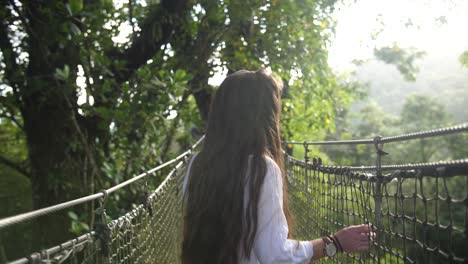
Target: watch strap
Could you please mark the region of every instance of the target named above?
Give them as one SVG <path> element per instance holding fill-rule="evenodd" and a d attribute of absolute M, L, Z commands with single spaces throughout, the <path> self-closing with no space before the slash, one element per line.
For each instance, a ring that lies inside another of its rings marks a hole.
<path fill-rule="evenodd" d="M 335 235 L 328 235 L 329 239 L 333 241 L 333 242 L 337 248 L 338 252 L 342 252 L 344 251 L 342 246 L 338 239 Z"/>

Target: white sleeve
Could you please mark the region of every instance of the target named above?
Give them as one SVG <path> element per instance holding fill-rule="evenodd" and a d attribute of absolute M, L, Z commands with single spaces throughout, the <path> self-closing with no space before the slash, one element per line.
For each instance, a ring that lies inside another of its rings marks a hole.
<path fill-rule="evenodd" d="M 188 181 L 189 176 L 190 172 L 193 162 L 198 154 L 198 152 L 197 152 L 195 153 L 194 153 L 190 160 L 189 165 L 188 163 L 187 169 L 184 176 L 182 188 L 183 194 L 185 195 L 187 187 Z M 185 197 L 187 197 L 186 195 Z"/>
<path fill-rule="evenodd" d="M 309 241 L 300 241 L 288 239 L 288 225 L 283 210 L 283 195 L 282 190 L 283 186 L 281 174 L 280 170 L 276 163 L 271 159 L 267 158 L 267 172 L 261 190 L 258 212 L 258 227 L 254 245 L 254 252 L 260 263 L 270 264 L 283 263 L 309 263 L 313 254 L 313 244 Z"/>

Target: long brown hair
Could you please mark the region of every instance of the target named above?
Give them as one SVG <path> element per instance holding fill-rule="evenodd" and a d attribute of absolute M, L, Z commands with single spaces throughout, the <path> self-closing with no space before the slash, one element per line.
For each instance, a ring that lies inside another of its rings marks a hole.
<path fill-rule="evenodd" d="M 242 70 L 229 75 L 220 86 L 212 103 L 204 144 L 201 151 L 194 160 L 189 177 L 187 191 L 187 200 L 184 213 L 184 238 L 182 248 L 182 264 L 212 263 L 237 264 L 243 256 L 249 258 L 257 230 L 258 214 L 258 205 L 261 189 L 266 173 L 266 156 L 272 158 L 282 170 L 284 188 L 286 188 L 283 169 L 283 155 L 281 149 L 280 127 L 281 95 L 282 83 L 262 70 L 254 72 Z M 288 220 L 287 194 L 283 189 L 283 207 Z M 244 201 L 244 192 L 248 192 L 249 201 Z M 243 209 L 246 202 L 246 210 Z"/>

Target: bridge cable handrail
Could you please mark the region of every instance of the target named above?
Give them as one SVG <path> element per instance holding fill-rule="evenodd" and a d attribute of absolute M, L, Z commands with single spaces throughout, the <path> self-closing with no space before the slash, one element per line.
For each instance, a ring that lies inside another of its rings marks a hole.
<path fill-rule="evenodd" d="M 51 206 L 16 215 L 0 219 L 0 230 L 6 227 L 37 218 L 41 216 L 46 215 L 72 207 L 88 202 L 98 199 L 114 192 L 128 185 L 133 183 L 138 180 L 152 174 L 157 171 L 162 169 L 180 160 L 191 154 L 191 150 L 197 147 L 201 143 L 205 136 L 203 136 L 188 150 L 184 152 L 175 158 L 164 163 L 156 167 L 138 175 L 130 179 L 112 187 L 97 193 L 86 196 L 65 202 Z"/>
<path fill-rule="evenodd" d="M 430 130 L 417 132 L 406 134 L 394 136 L 387 137 L 383 137 L 379 139 L 378 143 L 387 143 L 405 141 L 415 139 L 419 139 L 423 138 L 439 136 L 468 131 L 468 124 L 460 124 L 460 125 Z M 314 141 L 310 142 L 306 141 L 301 142 L 295 141 L 285 141 L 286 144 L 297 145 L 363 145 L 374 144 L 376 143 L 375 139 L 360 139 L 358 140 L 349 140 L 327 141 Z"/>
<path fill-rule="evenodd" d="M 468 166 L 468 158 L 461 159 L 442 161 L 432 162 L 418 163 L 398 164 L 386 165 L 382 165 L 381 168 L 383 171 L 388 170 L 408 170 L 423 169 L 438 168 L 446 166 L 459 167 L 463 167 Z M 369 171 L 376 170 L 377 166 L 359 166 L 337 165 L 325 165 L 321 164 L 321 163 L 317 165 L 313 163 L 308 163 L 308 166 L 324 168 L 325 169 L 345 169 L 351 171 Z M 304 161 L 296 158 L 287 154 L 286 154 L 288 158 L 295 163 L 302 164 L 300 165 L 305 165 Z"/>
<path fill-rule="evenodd" d="M 35 253 L 31 254 L 29 258 L 25 257 L 21 258 L 9 263 L 10 264 L 27 264 L 36 261 L 40 261 L 43 256 L 47 256 L 51 255 L 56 254 L 61 251 L 69 250 L 71 249 L 76 250 L 75 247 L 80 244 L 85 244 L 96 239 L 96 231 L 92 230 L 76 238 L 67 241 L 59 245 L 43 250 L 39 253 Z M 148 198 L 150 199 L 163 190 L 173 176 L 177 169 L 182 165 L 184 161 L 179 161 L 177 164 L 163 181 L 153 192 Z M 118 223 L 127 222 L 126 217 L 136 211 L 144 205 L 140 204 L 139 206 L 135 208 L 130 212 L 115 219 L 111 221 L 107 224 L 111 228 L 120 225 Z M 79 252 L 83 249 L 78 249 Z M 194 148 L 195 146 L 191 147 Z"/>
<path fill-rule="evenodd" d="M 385 183 L 397 178 L 408 178 L 431 177 L 440 177 L 440 174 L 443 170 L 445 177 L 460 176 L 468 176 L 468 158 L 454 160 L 433 162 L 404 164 L 386 165 L 381 166 L 381 171 L 393 171 L 392 173 L 386 174 L 379 177 L 370 171 L 376 171 L 377 166 L 356 166 L 334 165 L 323 165 L 320 163 L 309 163 L 286 154 L 287 159 L 294 164 L 317 171 L 327 173 L 348 172 L 343 174 L 345 177 L 356 178 L 366 181 L 380 181 Z M 315 157 L 314 160 L 318 160 Z"/>

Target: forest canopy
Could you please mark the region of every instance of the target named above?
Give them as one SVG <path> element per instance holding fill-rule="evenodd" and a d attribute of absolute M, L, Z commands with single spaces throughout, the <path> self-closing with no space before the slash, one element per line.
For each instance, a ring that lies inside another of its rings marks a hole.
<path fill-rule="evenodd" d="M 37 209 L 92 193 L 123 181 L 141 171 L 169 158 L 192 143 L 203 132 L 212 95 L 216 88 L 208 83 L 209 78 L 221 70 L 231 73 L 240 69 L 254 70 L 263 67 L 275 72 L 285 83 L 282 126 L 284 138 L 324 138 L 328 130 L 334 130 L 334 117 L 354 100 L 361 87 L 352 83 L 340 82 L 327 64 L 327 46 L 333 33 L 333 21 L 331 17 L 335 1 L 319 1 L 315 0 L 285 1 L 176 0 L 115 2 L 107 0 L 33 1 L 11 0 L 0 4 L 0 59 L 0 135 L 2 142 L 0 153 L 0 172 L 8 176 L 12 184 L 1 186 L 6 190 L 21 182 L 21 188 L 30 188 L 32 194 L 19 198 L 22 205 L 1 213 L 5 216 L 31 209 Z M 33 226 L 33 236 L 36 243 L 47 247 L 75 233 L 89 229 L 92 205 L 40 219 Z M 111 208 L 110 214 L 117 214 L 137 201 L 139 185 L 113 197 L 120 205 Z M 122 29 L 123 24 L 132 29 L 126 36 Z"/>
<path fill-rule="evenodd" d="M 374 64 L 360 69 L 361 73 L 379 80 L 380 87 L 369 89 L 380 96 L 380 102 L 364 101 L 369 86 L 357 80 L 353 74 L 338 74 L 329 67 L 329 49 L 335 35 L 336 21 L 333 16 L 338 0 L 121 0 L 55 0 L 45 1 L 7 0 L 0 4 L 0 201 L 0 218 L 48 206 L 98 192 L 122 182 L 175 156 L 186 149 L 204 133 L 212 97 L 218 87 L 209 80 L 243 69 L 253 70 L 264 68 L 276 74 L 283 82 L 281 129 L 283 140 L 308 141 L 371 138 L 376 135 L 388 136 L 449 125 L 455 122 L 438 99 L 417 93 L 401 99 L 403 93 L 407 95 L 406 86 L 393 89 L 395 78 Z M 0 262 L 22 256 L 39 246 L 44 249 L 93 228 L 95 203 L 88 204 L 41 218 L 34 222 L 9 229 L 0 235 Z M 464 158 L 467 154 L 463 146 L 467 136 L 453 136 L 433 144 L 423 140 L 390 150 L 389 162 L 404 162 L 408 160 L 423 162 L 445 158 Z M 406 83 L 415 83 L 421 70 L 418 64 L 427 54 L 423 51 L 393 44 L 372 49 L 375 59 L 395 68 Z M 312 148 L 310 155 L 321 155 L 325 162 L 346 165 L 361 165 L 372 161 L 373 150 L 365 146 L 346 149 Z M 112 219 L 140 203 L 145 187 L 141 183 L 112 194 L 107 210 Z M 449 99 L 455 106 L 456 120 L 465 120 L 460 94 L 466 94 L 461 87 Z M 381 108 L 387 103 L 393 108 L 397 100 L 401 106 L 401 112 L 393 116 Z M 458 63 L 467 70 L 468 55 L 466 51 L 457 55 Z M 157 187 L 164 177 L 164 172 L 149 181 L 150 187 Z M 463 88 L 464 79 L 459 77 L 453 79 Z M 294 155 L 301 158 L 304 153 L 296 149 Z M 437 85 L 446 85 L 446 79 L 441 79 Z"/>

